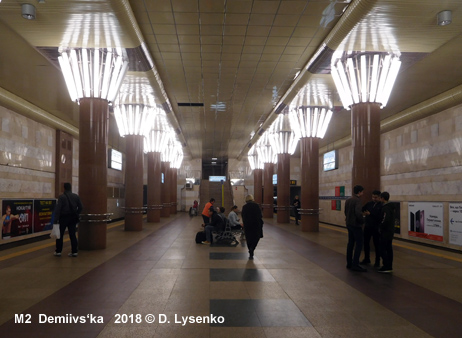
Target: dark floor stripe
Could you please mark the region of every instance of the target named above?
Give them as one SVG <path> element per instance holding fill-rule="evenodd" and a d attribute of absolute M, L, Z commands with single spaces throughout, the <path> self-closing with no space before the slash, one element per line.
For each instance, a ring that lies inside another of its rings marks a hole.
<path fill-rule="evenodd" d="M 287 243 L 288 247 L 362 293 L 400 316 L 434 337 L 449 338 L 460 338 L 462 331 L 462 304 L 439 294 L 391 274 L 379 274 L 372 270 L 366 273 L 353 272 L 346 269 L 346 259 L 344 255 L 304 238 L 272 225 L 265 220 L 265 232 L 272 236 L 280 243 Z M 345 241 L 345 253 L 346 251 L 346 239 Z"/>
<path fill-rule="evenodd" d="M 0 337 L 52 337 L 56 338 L 83 337 L 96 337 L 104 328 L 149 272 L 159 259 L 188 224 L 174 219 L 135 244 L 54 293 L 23 312 L 23 314 L 32 314 L 32 324 L 14 324 L 14 318 L 0 326 Z M 85 316 L 86 323 L 52 324 L 39 323 L 40 314 L 45 314 L 49 316 L 61 316 L 66 320 L 72 317 Z M 89 323 L 90 319 L 87 315 L 101 316 L 103 323 Z M 163 244 L 156 247 L 156 243 Z M 51 255 L 50 259 L 54 259 Z"/>

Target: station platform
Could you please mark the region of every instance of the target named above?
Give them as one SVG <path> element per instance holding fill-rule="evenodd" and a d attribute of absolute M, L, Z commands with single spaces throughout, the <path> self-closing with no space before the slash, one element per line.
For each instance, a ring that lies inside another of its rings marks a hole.
<path fill-rule="evenodd" d="M 275 219 L 265 219 L 264 234 L 255 252 L 255 260 L 249 260 L 245 240 L 236 247 L 209 246 L 195 243 L 195 233 L 200 230 L 201 217 L 191 217 L 186 213 L 179 213 L 156 223 L 144 223 L 142 232 L 124 232 L 122 221 L 108 225 L 106 250 L 80 251 L 78 257 L 67 257 L 71 247 L 66 233 L 62 258 L 53 256 L 55 242 L 51 239 L 0 251 L 0 337 L 292 337 L 438 337 L 445 338 L 460 337 L 462 332 L 462 254 L 402 241 L 394 240 L 394 271 L 390 274 L 380 274 L 371 266 L 367 266 L 368 273 L 347 271 L 345 257 L 347 237 L 346 229 L 322 224 L 319 233 L 304 233 L 294 224 L 277 224 Z"/>

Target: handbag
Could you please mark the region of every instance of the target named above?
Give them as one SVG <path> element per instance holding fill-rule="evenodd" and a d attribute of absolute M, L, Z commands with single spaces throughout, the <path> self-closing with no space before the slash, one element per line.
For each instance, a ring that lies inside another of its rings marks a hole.
<path fill-rule="evenodd" d="M 53 224 L 53 227 L 51 232 L 50 235 L 51 238 L 60 239 L 60 226 L 57 222 L 56 224 Z"/>

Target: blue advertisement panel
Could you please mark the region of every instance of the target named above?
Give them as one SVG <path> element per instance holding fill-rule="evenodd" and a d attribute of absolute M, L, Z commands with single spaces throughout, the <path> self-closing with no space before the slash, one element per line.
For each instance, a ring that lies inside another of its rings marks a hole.
<path fill-rule="evenodd" d="M 2 239 L 7 239 L 27 234 L 32 233 L 33 229 L 32 225 L 33 221 L 33 200 L 2 200 Z"/>

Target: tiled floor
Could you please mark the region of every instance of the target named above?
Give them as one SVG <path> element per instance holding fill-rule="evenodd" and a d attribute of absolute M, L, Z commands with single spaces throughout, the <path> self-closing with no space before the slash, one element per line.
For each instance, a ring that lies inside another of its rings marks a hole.
<path fill-rule="evenodd" d="M 146 223 L 142 232 L 123 232 L 123 224 L 111 224 L 107 237 L 107 250 L 81 251 L 76 259 L 67 257 L 70 246 L 66 241 L 63 258 L 53 257 L 53 241 L 49 240 L 0 251 L 0 337 L 313 337 L 460 337 L 462 330 L 462 254 L 443 251 L 395 240 L 395 261 L 393 274 L 380 274 L 368 267 L 369 273 L 357 273 L 345 269 L 346 232 L 341 228 L 321 225 L 319 233 L 303 233 L 293 224 L 278 225 L 274 220 L 265 219 L 265 236 L 258 245 L 254 260 L 249 260 L 244 240 L 236 247 L 218 247 L 194 244 L 195 233 L 200 229 L 201 218 L 178 214 L 155 224 Z"/>

